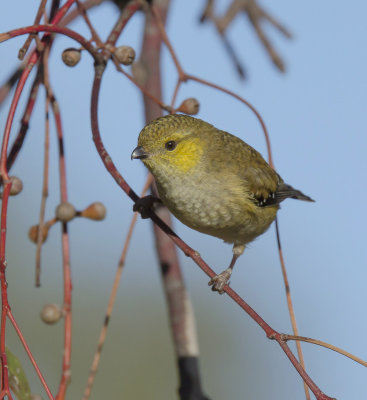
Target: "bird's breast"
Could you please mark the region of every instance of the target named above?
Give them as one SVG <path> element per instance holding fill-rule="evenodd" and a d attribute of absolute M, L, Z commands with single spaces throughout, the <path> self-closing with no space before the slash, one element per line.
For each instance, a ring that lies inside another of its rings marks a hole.
<path fill-rule="evenodd" d="M 277 208 L 265 210 L 255 206 L 248 197 L 248 193 L 229 179 L 224 180 L 220 178 L 206 177 L 202 174 L 192 175 L 163 177 L 156 176 L 157 187 L 161 198 L 163 202 L 175 216 L 179 220 L 191 228 L 210 235 L 220 238 L 229 243 L 248 243 L 266 230 L 275 217 Z"/>

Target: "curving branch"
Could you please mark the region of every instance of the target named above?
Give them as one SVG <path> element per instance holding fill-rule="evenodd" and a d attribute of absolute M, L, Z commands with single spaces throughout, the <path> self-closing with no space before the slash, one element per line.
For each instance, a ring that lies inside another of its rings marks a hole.
<path fill-rule="evenodd" d="M 116 182 L 127 195 L 136 203 L 139 198 L 123 177 L 118 171 L 109 154 L 105 148 L 100 135 L 98 120 L 98 101 L 102 75 L 105 68 L 104 63 L 95 65 L 95 74 L 93 84 L 91 102 L 91 120 L 93 140 L 99 155 L 106 168 Z M 234 301 L 262 328 L 268 338 L 276 340 L 297 371 L 308 386 L 315 395 L 318 400 L 332 400 L 332 398 L 323 393 L 302 367 L 286 343 L 281 334 L 276 331 L 262 319 L 260 315 L 253 309 L 232 289 L 227 284 L 223 290 Z M 192 259 L 203 271 L 210 278 L 214 277 L 215 273 L 201 257 L 198 252 L 185 243 L 170 227 L 151 210 L 147 210 L 147 216 L 182 250 L 184 254 Z"/>

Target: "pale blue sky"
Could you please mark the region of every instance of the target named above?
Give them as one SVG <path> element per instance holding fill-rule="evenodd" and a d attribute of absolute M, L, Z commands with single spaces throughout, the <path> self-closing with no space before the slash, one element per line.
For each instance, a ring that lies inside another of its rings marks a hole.
<path fill-rule="evenodd" d="M 168 26 L 170 38 L 186 71 L 226 87 L 245 97 L 259 110 L 269 129 L 276 168 L 284 179 L 316 200 L 314 204 L 287 200 L 279 213 L 282 241 L 300 334 L 329 342 L 367 360 L 365 335 L 367 324 L 365 316 L 367 270 L 365 238 L 366 216 L 365 210 L 367 166 L 365 154 L 367 146 L 366 116 L 367 106 L 366 5 L 364 1 L 340 2 L 328 1 L 320 2 L 262 1 L 263 5 L 284 23 L 295 36 L 290 42 L 268 26 L 263 27 L 286 62 L 288 72 L 282 76 L 272 65 L 245 17 L 238 17 L 229 31 L 229 37 L 247 68 L 249 76 L 247 83 L 239 81 L 212 26 L 197 23 L 204 2 L 172 1 Z M 105 222 L 76 221 L 71 226 L 76 332 L 82 332 L 75 340 L 76 355 L 85 361 L 76 361 L 71 393 L 73 398 L 79 398 L 85 380 L 128 222 L 131 217 L 131 203 L 106 172 L 95 151 L 90 132 L 89 107 L 93 64 L 88 54 L 83 54 L 81 64 L 71 70 L 60 62 L 62 49 L 74 45 L 70 39 L 57 39 L 52 53 L 51 81 L 60 104 L 64 125 L 70 200 L 80 209 L 95 200 L 103 201 L 109 210 Z M 192 297 L 197 316 L 204 388 L 211 399 L 301 399 L 303 388 L 299 377 L 275 343 L 268 341 L 260 329 L 230 301 L 209 291 L 206 277 L 192 261 L 180 255 L 186 283 Z M 169 332 L 165 327 L 165 311 L 149 221 L 139 221 L 128 258 L 111 333 L 111 345 L 106 347 L 106 357 L 120 353 L 118 342 L 124 341 L 113 375 L 108 372 L 113 360 L 104 366 L 99 379 L 105 378 L 114 400 L 113 382 L 122 380 L 121 393 L 133 386 L 136 398 L 144 398 L 146 389 L 152 399 L 171 398 L 158 393 L 155 382 L 164 377 L 172 397 L 176 383 Z M 37 222 L 41 188 L 43 140 L 43 94 L 38 102 L 24 149 L 13 171 L 24 180 L 24 193 L 10 202 L 8 254 L 9 290 L 14 312 L 29 335 L 41 328 L 45 343 L 51 330 L 59 338 L 61 327 L 45 328 L 35 321 L 42 303 L 60 301 L 60 257 L 58 228 L 53 229 L 44 249 L 42 287 L 37 291 L 32 285 L 35 248 L 26 238 L 28 227 Z M 129 158 L 144 122 L 140 93 L 109 66 L 103 81 L 100 105 L 100 127 L 106 146 L 119 169 L 136 191 L 140 192 L 146 173 L 142 164 Z M 273 228 L 253 243 L 239 261 L 232 278 L 232 286 L 277 330 L 290 333 L 290 329 Z M 178 103 L 187 97 L 196 97 L 201 103 L 199 117 L 240 137 L 266 155 L 263 136 L 258 122 L 249 110 L 227 96 L 190 82 L 179 93 Z M 330 351 L 305 344 L 303 348 L 308 372 L 323 391 L 339 399 L 358 400 L 367 397 L 365 368 Z M 221 271 L 231 257 L 231 247 L 216 239 L 194 232 L 175 220 L 175 230 L 217 271 Z M 32 1 L 12 0 L 0 12 L 0 32 L 31 24 L 34 17 Z M 25 37 L 0 44 L 2 82 L 17 63 L 16 55 Z M 106 3 L 90 14 L 102 37 L 106 37 L 116 17 L 115 7 Z M 138 363 L 148 363 L 167 352 L 167 358 L 142 387 L 133 384 L 129 372 L 141 373 Z M 52 141 L 51 181 L 47 217 L 51 218 L 59 197 L 55 136 Z M 136 16 L 118 43 L 133 45 L 139 55 L 142 16 Z M 165 101 L 169 100 L 175 85 L 175 70 L 165 50 L 162 67 Z M 124 348 L 145 349 L 147 319 L 154 317 L 150 340 L 156 344 L 129 359 L 122 357 L 129 352 Z M 58 370 L 60 362 L 48 356 L 44 348 L 35 341 L 34 347 L 47 371 Z M 8 100 L 0 111 L 0 123 L 2 129 L 9 104 Z M 94 396 L 98 399 L 105 387 L 97 380 Z M 22 314 L 24 303 L 35 304 L 26 316 Z M 71 27 L 87 34 L 85 26 L 79 22 Z M 19 125 L 20 111 L 14 125 L 13 136 Z M 50 380 L 55 386 L 58 380 L 50 372 Z M 221 0 L 219 8 L 224 9 L 227 1 Z M 61 354 L 61 343 L 55 354 Z M 86 347 L 85 334 L 91 347 Z"/>

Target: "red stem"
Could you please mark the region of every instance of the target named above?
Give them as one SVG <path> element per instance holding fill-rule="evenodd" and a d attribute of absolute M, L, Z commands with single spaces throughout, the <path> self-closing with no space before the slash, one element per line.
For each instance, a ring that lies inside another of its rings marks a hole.
<path fill-rule="evenodd" d="M 5 352 L 5 338 L 6 318 L 10 309 L 8 302 L 6 277 L 5 272 L 6 267 L 5 252 L 7 225 L 7 211 L 8 201 L 11 185 L 8 174 L 7 165 L 7 153 L 10 134 L 13 121 L 16 109 L 26 81 L 33 67 L 40 57 L 40 53 L 35 51 L 31 54 L 26 67 L 23 71 L 17 85 L 10 108 L 7 119 L 3 137 L 0 158 L 0 173 L 4 186 L 1 214 L 0 252 L 0 269 L 1 289 L 2 309 L 0 339 L 0 351 L 2 355 L 2 382 L 5 386 L 1 387 L 4 392 L 9 391 L 8 382 L 8 370 L 6 360 L 3 356 Z M 63 16 L 75 0 L 68 0 L 58 11 L 51 23 L 57 23 Z M 46 34 L 42 40 L 45 44 L 45 38 Z"/>
<path fill-rule="evenodd" d="M 8 368 L 6 356 L 5 340 L 6 328 L 6 320 L 8 312 L 10 308 L 8 301 L 7 290 L 6 273 L 5 275 L 6 265 L 5 253 L 6 241 L 7 217 L 7 210 L 8 202 L 11 186 L 11 182 L 8 180 L 4 180 L 4 184 L 1 214 L 1 222 L 0 245 L 0 269 L 1 291 L 2 308 L 1 311 L 1 323 L 0 342 L 1 364 L 1 389 L 4 391 L 9 393 L 10 397 L 8 378 Z"/>
<path fill-rule="evenodd" d="M 78 42 L 83 47 L 94 57 L 97 57 L 97 52 L 94 46 L 82 36 L 76 32 L 68 28 L 60 26 L 48 25 L 43 25 L 33 26 L 34 25 L 15 29 L 0 35 L 0 42 L 2 42 L 21 35 L 29 34 L 34 33 L 45 32 L 42 42 L 44 43 L 45 39 L 52 33 L 57 33 L 62 34 L 71 38 Z M 40 55 L 35 49 L 29 59 L 27 63 L 27 67 L 31 70 L 36 62 L 38 61 Z"/>
<path fill-rule="evenodd" d="M 1 354 L 1 361 L 2 367 L 1 372 L 1 387 L 4 388 L 1 392 L 0 396 L 0 400 L 4 399 L 6 395 L 8 398 L 8 400 L 12 400 L 12 396 L 9 387 L 8 378 L 8 374 L 3 372 L 4 367 L 3 366 L 7 366 L 7 359 L 6 352 L 2 353 Z"/>
<path fill-rule="evenodd" d="M 33 366 L 46 392 L 50 400 L 54 400 L 54 398 L 41 372 L 36 362 L 26 341 L 10 309 L 9 309 L 7 315 L 15 330 Z"/>
<path fill-rule="evenodd" d="M 6 276 L 5 272 L 6 266 L 5 252 L 6 246 L 7 220 L 7 212 L 8 202 L 11 186 L 9 179 L 7 168 L 7 153 L 10 134 L 12 124 L 17 106 L 26 81 L 32 68 L 39 59 L 40 53 L 35 50 L 31 55 L 27 63 L 27 67 L 23 71 L 15 91 L 8 115 L 4 132 L 0 156 L 0 175 L 4 184 L 2 205 L 1 212 L 0 251 L 0 269 L 1 291 L 2 308 L 1 313 L 0 346 L 1 359 L 2 363 L 1 368 L 1 389 L 4 396 L 6 393 L 10 400 L 12 397 L 9 390 L 8 375 L 8 368 L 5 353 L 6 318 L 10 312 L 10 307 L 8 301 Z M 73 4 L 74 0 L 68 0 L 63 7 L 60 8 L 52 22 L 57 23 L 63 16 L 71 5 Z"/>

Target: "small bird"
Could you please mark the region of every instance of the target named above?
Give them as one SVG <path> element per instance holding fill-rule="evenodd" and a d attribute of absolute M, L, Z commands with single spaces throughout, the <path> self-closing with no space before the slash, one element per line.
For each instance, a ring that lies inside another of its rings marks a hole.
<path fill-rule="evenodd" d="M 197 231 L 217 237 L 233 245 L 233 256 L 229 267 L 209 281 L 213 290 L 223 294 L 224 287 L 228 282 L 237 259 L 243 253 L 245 246 L 267 230 L 275 218 L 281 202 L 287 198 L 314 201 L 300 191 L 285 183 L 256 150 L 234 135 L 218 129 L 206 122 L 186 115 L 173 114 L 158 118 L 145 126 L 139 135 L 138 145 L 132 153 L 131 159 L 140 159 L 154 176 L 161 201 L 184 224 Z"/>

